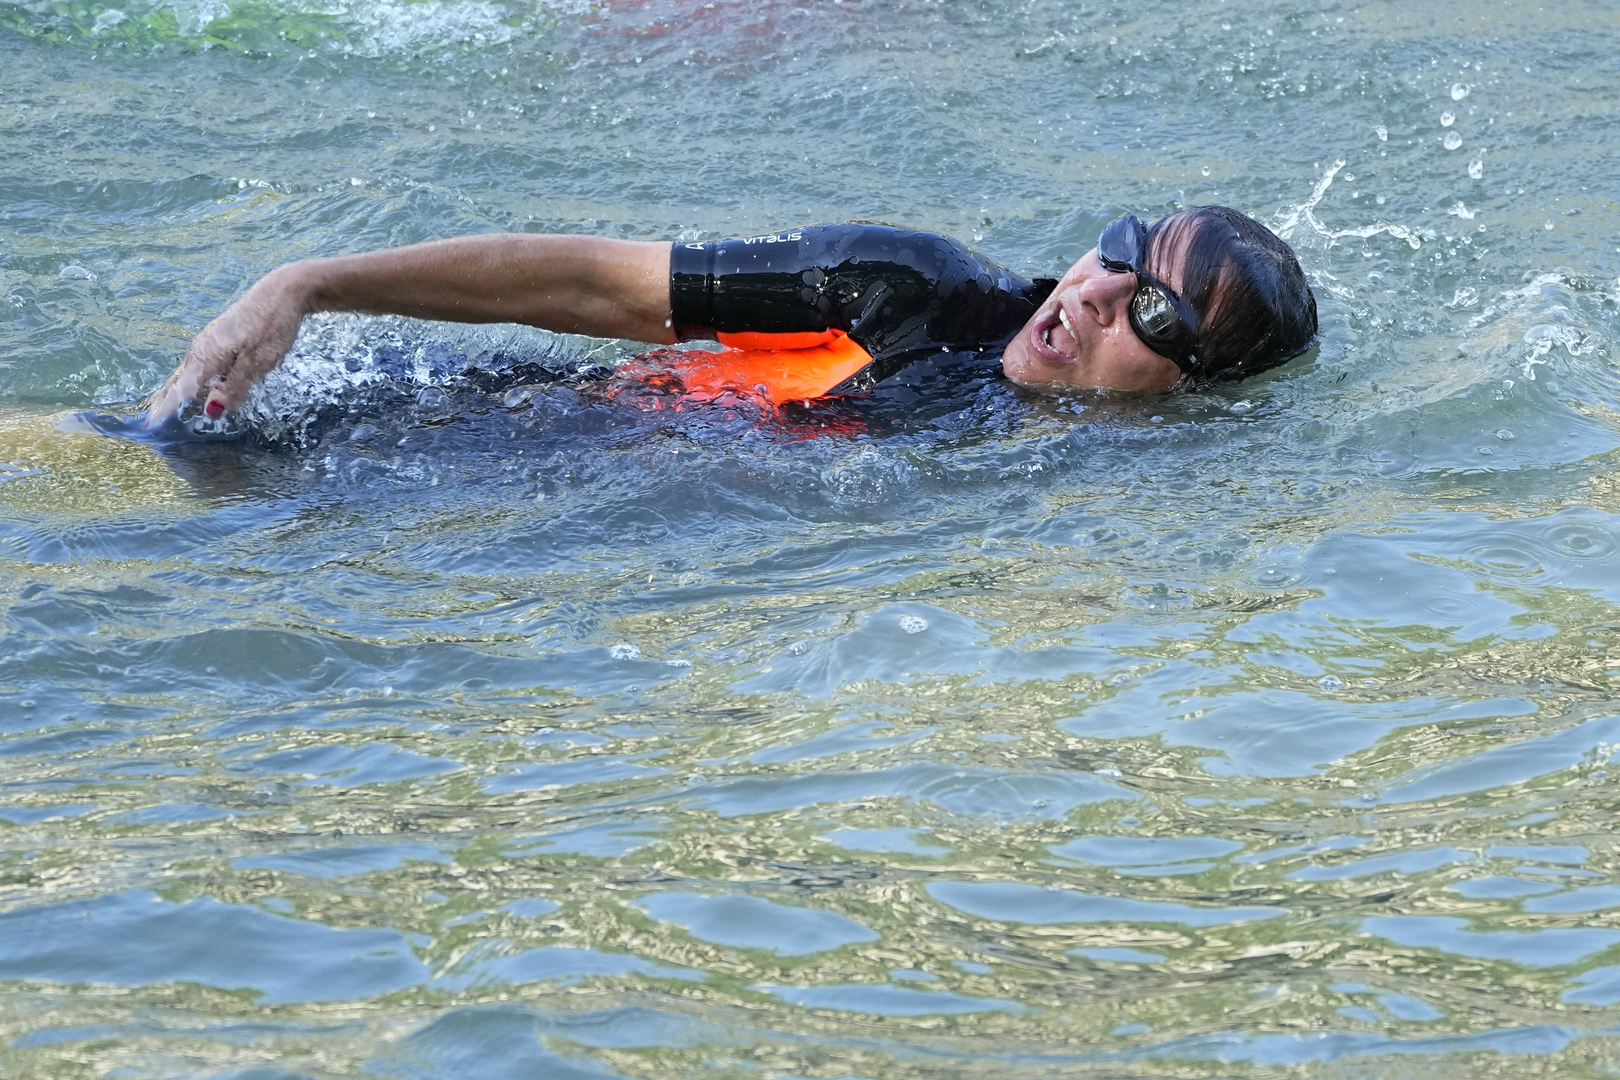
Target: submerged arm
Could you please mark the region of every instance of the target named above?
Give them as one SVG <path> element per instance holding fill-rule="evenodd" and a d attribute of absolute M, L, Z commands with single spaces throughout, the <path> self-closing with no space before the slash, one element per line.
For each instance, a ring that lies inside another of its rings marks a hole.
<path fill-rule="evenodd" d="M 518 322 L 554 331 L 670 344 L 669 244 L 564 235 L 492 234 L 456 238 L 365 254 L 287 263 L 259 281 L 194 339 L 183 362 L 148 403 L 147 424 L 157 424 L 206 394 L 205 413 L 212 418 L 241 405 L 254 384 L 278 365 L 292 345 L 304 316 L 318 311 L 387 314 L 460 322 Z"/>

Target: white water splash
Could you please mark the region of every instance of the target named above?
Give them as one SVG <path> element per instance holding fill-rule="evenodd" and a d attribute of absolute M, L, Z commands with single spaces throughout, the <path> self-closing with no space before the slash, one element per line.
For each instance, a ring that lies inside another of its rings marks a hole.
<path fill-rule="evenodd" d="M 1316 216 L 1315 210 L 1332 184 L 1334 179 L 1347 163 L 1342 159 L 1336 161 L 1315 186 L 1310 197 L 1301 205 L 1291 210 L 1273 226 L 1273 231 L 1285 241 L 1302 224 L 1309 226 L 1312 231 L 1335 242 L 1340 239 L 1350 237 L 1366 239 L 1379 234 L 1387 234 L 1395 238 L 1405 240 L 1413 250 L 1421 248 L 1424 235 L 1420 230 L 1408 226 L 1387 222 L 1347 229 L 1331 229 Z"/>
<path fill-rule="evenodd" d="M 1531 382 L 1536 380 L 1535 368 L 1548 362 L 1549 354 L 1560 345 L 1572 356 L 1578 356 L 1587 351 L 1589 347 L 1583 334 L 1572 326 L 1550 323 L 1542 323 L 1530 328 L 1523 337 L 1526 351 L 1521 369 L 1524 377 Z"/>
<path fill-rule="evenodd" d="M 230 39 L 231 32 L 214 25 L 235 16 L 270 25 L 281 17 L 318 16 L 328 20 L 336 33 L 324 46 L 345 55 L 369 59 L 432 55 L 499 47 L 539 31 L 556 19 L 588 15 L 594 8 L 590 0 L 543 0 L 527 3 L 504 3 L 487 0 L 420 0 L 413 2 L 385 0 L 273 0 L 269 5 L 245 4 L 238 0 L 131 0 L 118 8 L 109 7 L 95 14 L 90 35 L 98 37 L 123 24 L 165 10 L 172 13 L 180 40 L 207 39 L 215 33 Z M 35 15 L 49 15 L 50 5 L 38 1 L 19 5 Z"/>
<path fill-rule="evenodd" d="M 231 13 L 230 5 L 222 0 L 182 0 L 178 2 L 166 5 L 173 13 L 176 19 L 178 32 L 182 37 L 193 38 L 203 35 L 210 23 L 227 16 Z"/>

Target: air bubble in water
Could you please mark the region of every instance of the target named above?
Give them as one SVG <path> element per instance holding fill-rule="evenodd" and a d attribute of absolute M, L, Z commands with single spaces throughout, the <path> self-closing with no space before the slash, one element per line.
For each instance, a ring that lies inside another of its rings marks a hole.
<path fill-rule="evenodd" d="M 900 616 L 898 621 L 901 629 L 908 634 L 916 634 L 925 631 L 928 626 L 927 621 L 921 617 L 910 615 Z"/>
<path fill-rule="evenodd" d="M 1544 222 L 1544 229 L 1548 231 L 1552 231 L 1555 227 L 1553 222 L 1550 218 Z"/>
<path fill-rule="evenodd" d="M 1458 149 L 1462 144 L 1461 135 L 1454 131 L 1448 133 L 1443 140 L 1443 145 L 1448 151 Z"/>
<path fill-rule="evenodd" d="M 1467 171 L 1470 178 L 1477 180 L 1482 178 L 1483 168 L 1482 158 L 1475 158 L 1468 166 Z"/>
<path fill-rule="evenodd" d="M 1329 691 L 1337 690 L 1343 688 L 1345 684 L 1343 680 L 1333 675 L 1327 675 L 1318 680 L 1319 687 L 1324 690 Z"/>
<path fill-rule="evenodd" d="M 1449 127 L 1453 125 L 1456 119 L 1454 113 L 1447 111 L 1442 113 L 1440 120 L 1441 126 L 1445 127 Z"/>
<path fill-rule="evenodd" d="M 1241 400 L 1232 404 L 1231 409 L 1232 414 L 1243 415 L 1251 412 L 1254 406 L 1249 400 Z"/>
<path fill-rule="evenodd" d="M 1452 100 L 1456 101 L 1460 101 L 1466 98 L 1470 92 L 1470 87 L 1461 83 L 1454 83 L 1450 92 Z"/>
<path fill-rule="evenodd" d="M 1211 176 L 1211 170 L 1209 166 L 1204 166 L 1201 170 L 1201 174 L 1206 177 Z"/>
<path fill-rule="evenodd" d="M 613 645 L 610 649 L 610 654 L 614 660 L 632 660 L 640 658 L 641 651 L 638 646 L 630 643 L 620 643 Z"/>
<path fill-rule="evenodd" d="M 1499 429 L 1496 433 L 1496 438 L 1501 441 L 1508 442 L 1515 440 L 1515 433 L 1509 429 Z"/>
<path fill-rule="evenodd" d="M 1386 126 L 1382 125 L 1378 125 L 1375 129 L 1375 134 L 1379 141 L 1386 142 L 1388 138 L 1388 130 Z"/>

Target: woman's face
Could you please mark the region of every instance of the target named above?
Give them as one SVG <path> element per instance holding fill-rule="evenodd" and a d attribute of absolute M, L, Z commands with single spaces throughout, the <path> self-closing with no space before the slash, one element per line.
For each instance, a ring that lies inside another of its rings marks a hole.
<path fill-rule="evenodd" d="M 1051 295 L 1007 345 L 1002 357 L 1003 374 L 1018 384 L 1036 390 L 1059 391 L 1070 388 L 1090 388 L 1153 393 L 1166 391 L 1178 382 L 1182 373 L 1173 361 L 1152 351 L 1136 335 L 1129 322 L 1129 306 L 1138 285 L 1135 273 L 1113 273 L 1103 268 L 1094 247 L 1066 272 Z M 1174 290 L 1181 292 L 1179 264 L 1163 280 Z"/>

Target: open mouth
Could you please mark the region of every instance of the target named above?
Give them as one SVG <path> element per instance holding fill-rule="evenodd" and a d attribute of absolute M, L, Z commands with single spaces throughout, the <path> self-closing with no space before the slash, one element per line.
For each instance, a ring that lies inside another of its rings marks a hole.
<path fill-rule="evenodd" d="M 1068 313 L 1060 304 L 1053 311 L 1045 315 L 1031 327 L 1030 342 L 1032 349 L 1044 360 L 1050 363 L 1069 364 L 1077 360 L 1079 351 L 1078 336 Z"/>

